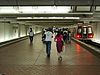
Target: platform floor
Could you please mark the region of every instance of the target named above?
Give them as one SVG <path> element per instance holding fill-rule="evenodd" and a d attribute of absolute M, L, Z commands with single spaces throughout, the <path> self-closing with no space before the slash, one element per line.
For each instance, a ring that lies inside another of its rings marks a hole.
<path fill-rule="evenodd" d="M 46 56 L 45 47 L 45 46 L 46 45 L 41 42 L 41 35 L 39 34 L 34 37 L 34 41 L 33 44 L 31 44 L 29 43 L 29 39 L 12 44 L 5 47 L 0 48 L 0 74 L 11 75 L 100 75 L 100 59 L 95 56 L 87 50 L 79 45 L 72 41 L 72 43 L 71 44 L 67 44 L 64 49 L 62 55 L 63 59 L 61 63 L 60 61 L 59 63 L 58 58 L 55 43 L 56 42 L 52 41 L 52 45 L 51 56 L 49 60 Z"/>

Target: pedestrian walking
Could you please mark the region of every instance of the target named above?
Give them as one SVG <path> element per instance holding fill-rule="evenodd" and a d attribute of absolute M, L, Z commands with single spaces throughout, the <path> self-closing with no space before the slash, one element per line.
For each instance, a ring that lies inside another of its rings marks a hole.
<path fill-rule="evenodd" d="M 68 43 L 71 43 L 71 32 L 72 31 L 68 30 Z"/>
<path fill-rule="evenodd" d="M 51 46 L 53 34 L 52 33 L 49 28 L 48 30 L 47 28 L 47 31 L 45 33 L 45 37 L 46 49 L 47 56 L 49 59 L 50 56 Z"/>
<path fill-rule="evenodd" d="M 66 31 L 64 31 L 63 34 L 63 38 L 64 44 L 67 44 L 68 40 L 68 35 Z"/>
<path fill-rule="evenodd" d="M 30 40 L 30 43 L 34 42 L 33 41 L 34 31 L 33 33 L 32 28 L 30 28 L 29 36 Z"/>
<path fill-rule="evenodd" d="M 63 36 L 59 30 L 56 36 L 55 35 L 54 41 L 56 42 L 56 46 L 58 54 L 58 60 L 62 60 L 61 51 L 62 53 L 63 43 Z"/>

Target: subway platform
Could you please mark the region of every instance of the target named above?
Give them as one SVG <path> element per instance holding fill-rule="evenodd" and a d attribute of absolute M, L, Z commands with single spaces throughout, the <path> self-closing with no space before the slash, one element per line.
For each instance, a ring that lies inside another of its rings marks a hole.
<path fill-rule="evenodd" d="M 56 50 L 56 46 L 54 40 L 52 40 L 52 42 L 51 57 L 49 59 L 46 57 L 45 46 L 46 45 L 42 43 L 41 39 L 41 35 L 39 34 L 34 37 L 33 45 L 29 43 L 29 39 L 25 40 L 9 45 L 5 46 L 0 48 L 0 74 L 9 75 L 100 75 L 100 58 L 97 57 L 84 48 L 82 47 L 78 44 L 73 41 L 71 42 L 73 43 L 65 45 L 62 55 L 63 58 L 61 62 L 58 61 L 57 51 Z"/>

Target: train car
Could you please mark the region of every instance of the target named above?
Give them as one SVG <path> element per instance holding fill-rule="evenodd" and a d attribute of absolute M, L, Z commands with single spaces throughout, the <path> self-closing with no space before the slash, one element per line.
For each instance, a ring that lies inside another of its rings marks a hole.
<path fill-rule="evenodd" d="M 80 40 L 92 40 L 94 35 L 93 31 L 92 26 L 88 25 L 90 26 L 78 26 L 76 31 L 77 33 L 76 34 L 76 38 Z"/>

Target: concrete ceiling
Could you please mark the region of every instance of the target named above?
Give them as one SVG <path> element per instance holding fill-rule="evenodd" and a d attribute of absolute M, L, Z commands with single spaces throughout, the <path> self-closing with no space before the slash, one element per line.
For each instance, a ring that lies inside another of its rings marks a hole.
<path fill-rule="evenodd" d="M 91 14 L 87 14 L 85 13 L 89 13 L 93 12 L 93 6 L 96 7 L 96 6 L 100 6 L 100 0 L 0 0 L 0 6 L 55 6 L 53 5 L 58 6 L 71 6 L 72 10 L 70 13 L 62 14 L 0 14 L 0 17 L 7 17 L 16 19 L 18 17 L 75 17 L 86 18 L 90 18 L 94 16 Z M 25 21 L 28 21 L 30 23 L 40 25 L 46 26 L 48 25 L 50 26 L 59 25 L 61 26 L 66 25 L 64 26 L 69 25 L 73 25 L 74 23 L 81 22 L 80 20 L 66 20 L 68 19 L 64 20 L 60 20 L 62 19 L 56 20 L 57 19 L 49 20 L 44 20 L 38 19 L 40 20 L 36 19 L 32 20 L 34 19 L 28 20 L 27 18 L 26 20 L 22 19 L 20 20 L 16 20 L 19 21 L 28 23 Z M 82 8 L 80 12 L 79 10 L 79 6 L 89 6 L 88 10 L 83 11 L 83 10 Z"/>
<path fill-rule="evenodd" d="M 100 5 L 100 0 L 0 0 L 0 5 L 5 5 L 3 6 L 8 5 L 12 6 L 15 5 L 22 5 L 35 6 L 36 5 L 37 6 L 41 5 L 39 6 L 44 5 L 42 6 L 46 5 L 44 6 L 48 5 L 50 6 L 53 5 L 59 5 L 57 6 L 62 5 L 71 5 L 69 6 L 76 5 L 94 5 L 92 4 L 96 5 Z"/>

